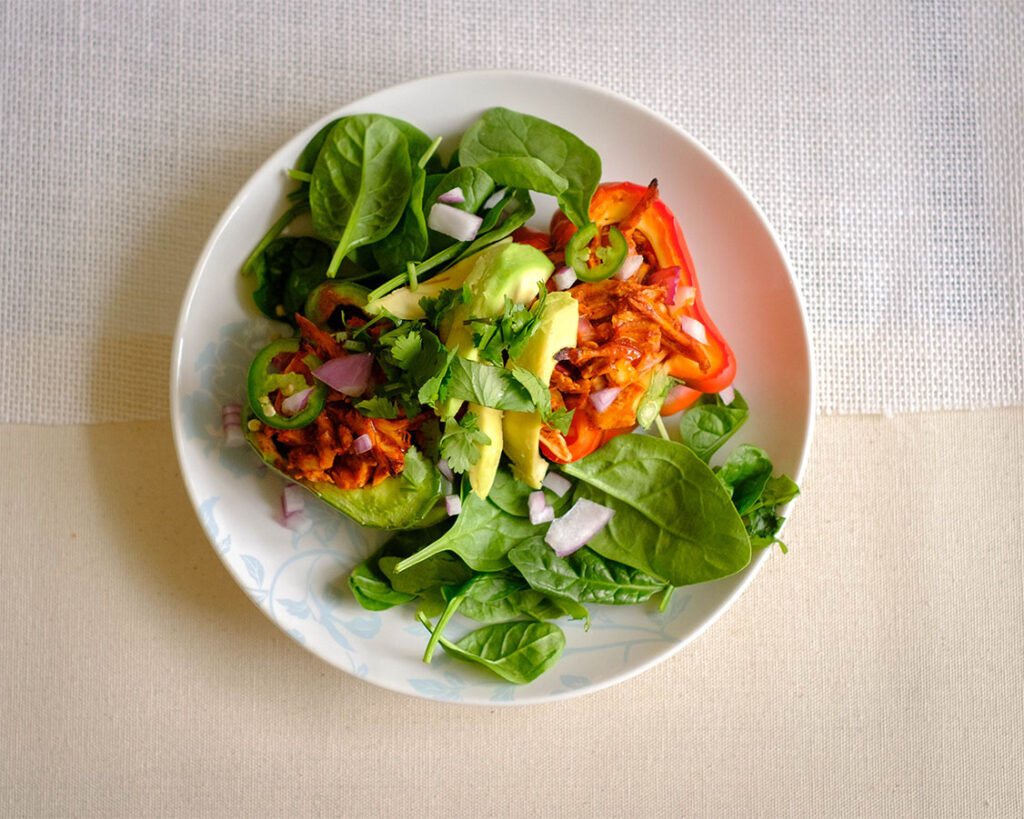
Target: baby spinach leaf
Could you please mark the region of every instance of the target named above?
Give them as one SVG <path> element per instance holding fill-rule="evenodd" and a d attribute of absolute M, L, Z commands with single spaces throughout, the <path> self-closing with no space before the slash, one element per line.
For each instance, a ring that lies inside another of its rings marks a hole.
<path fill-rule="evenodd" d="M 602 556 L 662 578 L 677 587 L 731 575 L 750 563 L 750 543 L 743 523 L 721 481 L 689 448 L 671 441 L 640 434 L 617 437 L 592 454 L 562 467 L 564 472 L 578 480 L 574 496 L 585 498 L 615 510 L 611 521 L 587 544 Z"/>
<path fill-rule="evenodd" d="M 510 549 L 542 531 L 540 527 L 530 524 L 528 520 L 509 515 L 471 491 L 462 501 L 462 510 L 452 527 L 442 536 L 398 564 L 396 571 L 403 572 L 434 555 L 444 551 L 451 551 L 460 557 L 472 568 L 478 571 L 496 571 L 506 568 L 510 565 L 506 555 Z"/>
<path fill-rule="evenodd" d="M 509 552 L 509 559 L 534 590 L 581 602 L 621 605 L 644 602 L 667 586 L 665 582 L 642 571 L 603 557 L 586 547 L 582 548 L 565 558 L 559 557 L 542 538 L 538 537 L 519 545 Z"/>
<path fill-rule="evenodd" d="M 558 661 L 565 647 L 565 635 L 559 627 L 551 623 L 518 621 L 488 625 L 474 631 L 454 643 L 441 636 L 438 640 L 447 653 L 457 658 L 482 665 L 508 681 L 517 684 L 525 684 L 535 679 Z M 433 635 L 433 629 L 425 616 L 419 616 L 421 622 Z"/>
<path fill-rule="evenodd" d="M 573 223 L 580 227 L 589 223 L 589 204 L 602 174 L 599 155 L 575 135 L 547 121 L 525 114 L 498 107 L 488 110 L 467 130 L 459 145 L 461 164 L 478 166 L 492 176 L 497 184 L 529 189 L 556 196 L 560 207 Z"/>
<path fill-rule="evenodd" d="M 308 293 L 326 279 L 326 271 L 332 255 L 331 247 L 320 241 L 309 237 L 286 237 L 273 240 L 258 259 L 252 269 L 256 276 L 257 286 L 252 299 L 263 313 L 273 318 L 295 324 L 294 314 L 303 310 Z"/>
<path fill-rule="evenodd" d="M 412 601 L 415 595 L 397 591 L 393 588 L 387 578 L 377 567 L 376 562 L 364 561 L 356 566 L 348 577 L 348 583 L 351 590 L 358 603 L 365 609 L 376 611 L 383 610 Z"/>
<path fill-rule="evenodd" d="M 424 211 L 424 194 L 425 172 L 414 164 L 411 168 L 412 177 L 409 198 L 404 211 L 398 223 L 393 230 L 370 247 L 376 263 L 383 272 L 390 275 L 405 269 L 407 262 L 422 260 L 428 249 L 428 231 Z"/>
<path fill-rule="evenodd" d="M 507 469 L 500 467 L 495 476 L 494 482 L 488 495 L 488 500 L 508 514 L 524 518 L 529 517 L 529 496 L 534 490 L 526 484 L 515 479 Z M 567 492 L 562 498 L 545 488 L 544 492 L 547 503 L 553 506 L 556 516 L 560 516 L 568 507 L 572 499 L 571 495 Z"/>
<path fill-rule="evenodd" d="M 395 590 L 404 594 L 419 595 L 433 589 L 440 591 L 443 587 L 463 583 L 473 576 L 473 571 L 455 555 L 448 553 L 439 553 L 402 572 L 396 570 L 401 558 L 397 556 L 387 556 L 379 559 L 379 568 Z"/>
<path fill-rule="evenodd" d="M 309 196 L 314 228 L 320 237 L 338 242 L 329 272 L 332 276 L 343 258 L 352 249 L 379 241 L 394 228 L 403 213 L 410 194 L 412 178 L 408 144 L 400 130 L 386 117 L 365 114 L 341 118 L 327 135 L 313 168 Z"/>
<path fill-rule="evenodd" d="M 689 409 L 682 416 L 679 423 L 679 430 L 682 442 L 696 453 L 703 461 L 708 462 L 713 454 L 741 427 L 748 417 L 748 406 L 741 396 L 737 392 L 734 401 L 727 407 L 717 395 L 704 395 Z"/>
<path fill-rule="evenodd" d="M 716 473 L 719 479 L 728 491 L 738 512 L 743 515 L 756 504 L 772 474 L 773 466 L 771 461 L 763 450 L 751 445 L 743 444 L 733 450 L 726 461 Z"/>

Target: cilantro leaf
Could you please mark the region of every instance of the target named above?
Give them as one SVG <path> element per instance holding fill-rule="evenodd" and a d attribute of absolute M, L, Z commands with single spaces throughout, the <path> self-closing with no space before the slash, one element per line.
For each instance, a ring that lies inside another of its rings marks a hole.
<path fill-rule="evenodd" d="M 420 299 L 419 304 L 426 316 L 426 320 L 435 330 L 439 330 L 443 321 L 457 306 L 468 303 L 470 299 L 470 294 L 468 286 L 464 284 L 461 288 L 441 290 L 436 298 L 425 297 Z"/>
<path fill-rule="evenodd" d="M 355 404 L 355 408 L 364 416 L 376 418 L 391 419 L 397 418 L 399 414 L 399 408 L 394 402 L 382 396 L 374 396 L 374 397 L 361 401 Z"/>
<path fill-rule="evenodd" d="M 422 349 L 422 335 L 414 330 L 410 330 L 388 341 L 391 356 L 397 366 L 408 370 Z"/>
<path fill-rule="evenodd" d="M 569 410 L 564 407 L 556 410 L 551 410 L 547 413 L 542 412 L 543 419 L 546 424 L 559 432 L 563 435 L 567 435 L 574 415 L 574 410 Z"/>
<path fill-rule="evenodd" d="M 491 443 L 490 437 L 479 429 L 477 415 L 468 411 L 459 421 L 452 420 L 446 423 L 444 432 L 440 440 L 440 452 L 454 472 L 464 473 L 479 460 L 481 447 Z"/>
<path fill-rule="evenodd" d="M 509 370 L 456 356 L 451 363 L 450 378 L 447 384 L 447 394 L 449 398 L 467 401 L 496 409 L 529 412 L 536 410 L 537 406 L 529 392 Z"/>

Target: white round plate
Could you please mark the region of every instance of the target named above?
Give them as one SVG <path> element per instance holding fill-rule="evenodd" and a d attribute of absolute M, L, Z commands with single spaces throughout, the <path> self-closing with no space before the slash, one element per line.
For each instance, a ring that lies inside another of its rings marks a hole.
<path fill-rule="evenodd" d="M 479 704 L 540 702 L 573 696 L 625 680 L 673 654 L 715 620 L 751 581 L 769 553 L 762 550 L 742 573 L 722 580 L 677 590 L 665 614 L 652 605 L 592 608 L 592 628 L 566 621 L 567 647 L 560 663 L 527 686 L 514 686 L 439 651 L 429 666 L 420 661 L 427 635 L 406 606 L 378 613 L 361 609 L 347 590 L 346 573 L 383 541 L 384 533 L 364 530 L 310 497 L 313 528 L 300 536 L 276 522 L 283 479 L 263 468 L 248 447 L 233 449 L 222 446 L 220 406 L 245 401 L 245 373 L 254 353 L 283 328 L 260 316 L 238 271 L 253 246 L 285 206 L 285 194 L 293 185 L 283 174 L 315 132 L 330 119 L 347 113 L 374 112 L 403 117 L 429 134 L 445 135 L 449 152 L 460 134 L 487 108 L 499 105 L 545 118 L 575 133 L 600 153 L 605 181 L 659 181 L 661 195 L 682 224 L 710 316 L 729 340 L 738 358 L 737 384 L 751 407 L 750 419 L 733 441 L 755 443 L 767 451 L 779 470 L 799 480 L 811 436 L 813 399 L 810 345 L 799 295 L 783 254 L 763 215 L 734 178 L 708 152 L 671 123 L 618 95 L 573 81 L 525 72 L 490 71 L 431 77 L 384 90 L 329 114 L 291 139 L 252 176 L 222 217 L 199 260 L 183 303 L 173 348 L 171 395 L 173 429 L 183 477 L 199 518 L 220 557 L 246 593 L 281 628 L 315 654 L 343 670 L 388 689 L 426 698 Z M 540 225 L 553 207 L 537 196 Z M 453 633 L 469 626 L 452 621 Z"/>

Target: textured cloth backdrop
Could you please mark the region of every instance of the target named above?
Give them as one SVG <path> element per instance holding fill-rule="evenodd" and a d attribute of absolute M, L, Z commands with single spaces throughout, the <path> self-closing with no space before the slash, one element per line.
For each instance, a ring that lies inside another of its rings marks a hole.
<path fill-rule="evenodd" d="M 0 377 L 0 421 L 68 423 L 160 418 L 168 415 L 167 372 L 174 323 L 189 274 L 218 216 L 250 173 L 292 134 L 330 110 L 385 86 L 430 74 L 476 68 L 536 69 L 589 81 L 636 99 L 684 128 L 717 155 L 746 185 L 779 233 L 806 299 L 816 352 L 821 410 L 877 413 L 1024 403 L 1024 223 L 1024 56 L 1024 12 L 1020 3 L 779 2 L 769 12 L 721 2 L 573 3 L 530 0 L 511 6 L 464 1 L 376 2 L 99 3 L 8 0 L 0 6 L 2 115 L 0 122 L 0 331 L 7 362 Z"/>

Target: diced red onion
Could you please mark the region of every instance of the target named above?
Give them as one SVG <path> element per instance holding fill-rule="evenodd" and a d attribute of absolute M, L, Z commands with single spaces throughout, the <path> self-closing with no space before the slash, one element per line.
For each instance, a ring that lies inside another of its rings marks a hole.
<path fill-rule="evenodd" d="M 531 517 L 535 514 L 539 513 L 547 504 L 546 497 L 542 489 L 529 493 L 527 506 Z"/>
<path fill-rule="evenodd" d="M 456 516 L 460 514 L 462 510 L 462 505 L 461 498 L 455 494 L 445 496 L 445 505 L 448 516 Z"/>
<path fill-rule="evenodd" d="M 578 340 L 581 342 L 587 341 L 593 339 L 595 335 L 595 331 L 593 326 L 589 319 L 585 317 L 580 317 L 578 321 Z"/>
<path fill-rule="evenodd" d="M 577 280 L 577 276 L 573 268 L 567 266 L 559 269 L 552 276 L 552 280 L 557 290 L 561 291 L 568 290 Z"/>
<path fill-rule="evenodd" d="M 581 497 L 566 514 L 552 522 L 545 536 L 545 540 L 559 557 L 564 557 L 576 551 L 587 543 L 606 526 L 614 514 L 613 510 Z"/>
<path fill-rule="evenodd" d="M 307 531 L 312 525 L 312 520 L 306 515 L 304 511 L 300 511 L 283 517 L 281 522 L 284 527 L 301 534 Z"/>
<path fill-rule="evenodd" d="M 628 280 L 636 273 L 644 262 L 643 256 L 635 254 L 629 254 L 623 262 L 618 271 L 614 274 L 614 278 L 620 280 Z"/>
<path fill-rule="evenodd" d="M 565 361 L 569 360 L 569 354 L 571 348 L 566 347 L 561 349 L 554 354 L 552 358 L 556 361 Z"/>
<path fill-rule="evenodd" d="M 695 301 L 696 295 L 696 288 L 691 286 L 678 288 L 675 297 L 680 305 L 686 305 L 691 304 Z"/>
<path fill-rule="evenodd" d="M 224 426 L 225 447 L 235 448 L 243 446 L 245 442 L 244 434 L 240 425 L 236 423 L 234 424 L 228 424 Z"/>
<path fill-rule="evenodd" d="M 465 195 L 460 187 L 456 187 L 439 195 L 437 201 L 450 204 L 457 204 L 465 202 Z"/>
<path fill-rule="evenodd" d="M 735 398 L 735 393 L 734 388 L 730 385 L 719 391 L 718 395 L 725 405 L 729 405 L 732 404 Z"/>
<path fill-rule="evenodd" d="M 428 216 L 428 225 L 431 229 L 461 241 L 470 241 L 475 238 L 482 222 L 482 218 L 446 204 L 438 202 L 433 205 Z"/>
<path fill-rule="evenodd" d="M 282 492 L 281 499 L 281 503 L 282 515 L 286 518 L 289 516 L 303 511 L 305 507 L 304 490 L 298 484 L 287 484 Z"/>
<path fill-rule="evenodd" d="M 705 329 L 703 324 L 697 320 L 687 316 L 680 317 L 680 326 L 683 331 L 700 343 L 704 344 L 707 340 Z"/>
<path fill-rule="evenodd" d="M 449 465 L 446 459 L 443 458 L 438 461 L 436 465 L 440 473 L 450 482 L 454 482 L 455 478 L 454 474 Z"/>
<path fill-rule="evenodd" d="M 497 205 L 504 197 L 508 189 L 503 187 L 493 192 L 484 203 L 484 208 L 489 209 Z"/>
<path fill-rule="evenodd" d="M 283 399 L 281 407 L 284 413 L 288 415 L 293 415 L 303 410 L 308 402 L 309 397 L 313 391 L 313 387 L 309 387 Z"/>
<path fill-rule="evenodd" d="M 356 454 L 362 454 L 369 451 L 373 445 L 372 440 L 368 434 L 365 433 L 355 438 L 352 445 L 353 451 Z"/>
<path fill-rule="evenodd" d="M 242 446 L 245 443 L 244 434 L 240 424 L 241 418 L 241 406 L 237 404 L 228 404 L 222 406 L 222 429 L 225 441 L 225 446 L 233 448 Z"/>
<path fill-rule="evenodd" d="M 563 497 L 571 487 L 571 482 L 563 476 L 555 472 L 548 472 L 542 481 L 542 485 L 552 491 L 559 497 Z"/>
<path fill-rule="evenodd" d="M 373 361 L 371 352 L 341 356 L 330 360 L 313 371 L 314 376 L 342 394 L 349 396 L 356 396 L 361 394 L 367 389 Z"/>
<path fill-rule="evenodd" d="M 681 270 L 680 266 L 672 266 L 652 272 L 648 275 L 646 281 L 647 285 L 658 285 L 663 286 L 666 290 L 666 295 L 665 302 L 669 305 L 674 305 L 676 299 Z"/>
<path fill-rule="evenodd" d="M 600 414 L 609 408 L 621 391 L 620 387 L 608 387 L 589 394 L 590 401 L 595 411 Z"/>
<path fill-rule="evenodd" d="M 549 505 L 546 505 L 537 512 L 530 511 L 529 518 L 531 524 L 536 525 L 553 521 L 554 519 L 554 511 L 553 507 Z"/>

